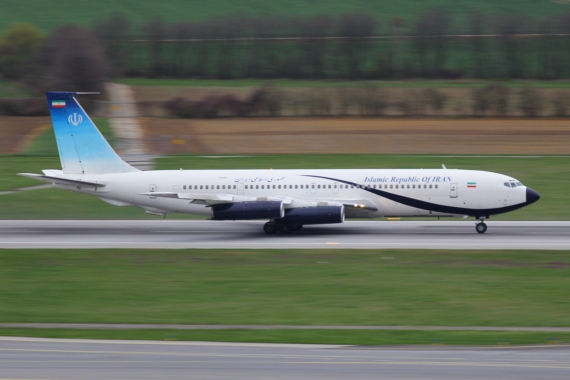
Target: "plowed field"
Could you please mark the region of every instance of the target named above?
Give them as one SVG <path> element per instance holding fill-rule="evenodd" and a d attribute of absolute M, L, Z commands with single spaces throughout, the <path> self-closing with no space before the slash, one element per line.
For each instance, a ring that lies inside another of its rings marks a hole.
<path fill-rule="evenodd" d="M 153 152 L 163 154 L 180 153 L 251 154 L 296 153 L 368 153 L 419 154 L 543 154 L 563 155 L 570 154 L 570 121 L 566 119 L 482 119 L 348 118 L 264 118 L 195 120 L 149 118 L 141 120 L 149 146 Z"/>
<path fill-rule="evenodd" d="M 19 153 L 24 149 L 25 145 L 35 137 L 42 131 L 51 127 L 51 122 L 49 117 L 0 117 L 0 154 L 12 154 Z"/>

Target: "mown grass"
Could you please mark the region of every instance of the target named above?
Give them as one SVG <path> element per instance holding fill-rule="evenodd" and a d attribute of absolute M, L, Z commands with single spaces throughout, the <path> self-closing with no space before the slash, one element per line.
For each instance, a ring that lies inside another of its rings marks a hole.
<path fill-rule="evenodd" d="M 541 198 L 539 202 L 514 212 L 493 217 L 493 220 L 570 220 L 570 157 L 540 157 L 482 156 L 478 157 L 462 156 L 414 156 L 392 155 L 269 155 L 267 156 L 253 156 L 210 158 L 202 156 L 174 156 L 156 159 L 157 169 L 257 169 L 288 169 L 311 168 L 319 169 L 336 168 L 342 169 L 361 168 L 440 168 L 442 163 L 451 169 L 463 169 L 484 170 L 506 174 L 518 179 L 541 194 Z M 157 218 L 145 214 L 141 209 L 130 207 L 117 207 L 109 205 L 96 198 L 55 189 L 47 189 L 0 196 L 0 218 L 5 219 L 140 219 Z M 0 189 L 5 190 L 40 184 L 40 182 L 16 176 L 17 172 L 32 172 L 39 173 L 41 169 L 60 169 L 59 158 L 51 156 L 47 157 L 28 157 L 2 156 L 0 160 Z M 168 214 L 167 218 L 194 218 L 190 216 Z"/>
<path fill-rule="evenodd" d="M 422 1 L 406 0 L 387 2 L 360 0 L 347 1 L 331 0 L 326 2 L 302 0 L 276 1 L 272 2 L 264 0 L 244 0 L 239 2 L 224 0 L 214 0 L 206 2 L 197 0 L 172 0 L 164 2 L 145 0 L 124 0 L 120 1 L 102 0 L 96 2 L 85 0 L 60 0 L 55 7 L 51 2 L 32 0 L 2 0 L 3 11 L 0 17 L 0 29 L 5 29 L 15 22 L 30 22 L 47 31 L 60 26 L 71 23 L 88 27 L 92 25 L 98 20 L 118 12 L 124 13 L 129 18 L 136 28 L 147 20 L 159 18 L 167 22 L 197 21 L 230 15 L 263 16 L 297 15 L 301 16 L 319 14 L 331 15 L 357 13 L 371 14 L 379 20 L 381 25 L 385 25 L 394 18 L 403 19 L 407 25 L 419 14 L 434 8 L 446 8 L 455 16 L 460 16 L 459 22 L 473 9 L 491 13 L 506 13 L 517 12 L 534 18 L 564 12 L 569 8 L 566 4 L 559 4 L 553 1 L 530 1 L 504 0 L 500 2 L 485 0 L 477 2 L 466 0 L 436 0 Z"/>
<path fill-rule="evenodd" d="M 51 338 L 146 340 L 191 341 L 231 342 L 275 343 L 312 344 L 373 345 L 484 345 L 488 346 L 497 345 L 502 347 L 510 345 L 549 344 L 564 344 L 570 341 L 570 333 L 500 332 L 456 331 L 383 331 L 327 330 L 244 330 L 199 330 L 195 331 L 181 330 L 97 330 L 0 328 L 0 336 L 36 337 Z"/>
<path fill-rule="evenodd" d="M 223 80 L 209 79 L 161 79 L 139 78 L 123 78 L 116 81 L 120 83 L 132 86 L 152 87 L 157 86 L 165 87 L 169 86 L 180 87 L 224 87 L 228 88 L 241 87 L 256 87 L 268 84 L 281 87 L 308 87 L 312 88 L 327 87 L 360 87 L 368 85 L 374 85 L 379 87 L 394 88 L 478 88 L 487 86 L 491 84 L 497 84 L 512 88 L 530 87 L 549 88 L 570 88 L 570 81 L 564 80 L 549 81 L 527 80 L 508 80 L 494 81 L 472 80 L 418 80 L 396 81 L 355 81 L 333 80 L 293 80 L 281 79 L 268 81 L 249 79 Z"/>
<path fill-rule="evenodd" d="M 337 325 L 341 330 L 343 325 L 446 326 L 569 326 L 570 301 L 567 296 L 570 280 L 570 251 L 484 251 L 404 250 L 207 250 L 36 250 L 0 250 L 0 322 L 235 324 Z"/>

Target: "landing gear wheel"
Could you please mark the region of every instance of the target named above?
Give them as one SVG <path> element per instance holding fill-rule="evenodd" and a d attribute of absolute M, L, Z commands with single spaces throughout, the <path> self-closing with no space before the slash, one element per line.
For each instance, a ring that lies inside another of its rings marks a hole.
<path fill-rule="evenodd" d="M 304 225 L 300 224 L 297 223 L 292 225 L 292 230 L 294 231 L 298 231 L 302 229 Z"/>
<path fill-rule="evenodd" d="M 276 231 L 276 225 L 273 223 L 268 222 L 267 224 L 266 222 L 263 228 L 265 233 L 268 234 L 274 234 Z"/>
<path fill-rule="evenodd" d="M 292 230 L 292 226 L 288 224 L 281 224 L 277 226 L 279 230 L 282 234 L 290 234 Z"/>
<path fill-rule="evenodd" d="M 486 232 L 487 230 L 487 225 L 483 222 L 476 224 L 476 231 L 480 234 L 482 234 Z"/>

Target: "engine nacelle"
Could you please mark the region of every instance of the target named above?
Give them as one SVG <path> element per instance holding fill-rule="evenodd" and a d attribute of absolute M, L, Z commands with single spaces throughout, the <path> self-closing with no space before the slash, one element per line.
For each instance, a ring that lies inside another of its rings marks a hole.
<path fill-rule="evenodd" d="M 316 206 L 312 207 L 304 207 L 288 209 L 285 210 L 285 217 L 275 220 L 276 223 L 285 224 L 300 224 L 304 225 L 317 224 L 331 224 L 344 222 L 344 206 Z"/>
<path fill-rule="evenodd" d="M 284 210 L 283 203 L 278 201 L 252 201 L 250 202 L 241 202 L 225 204 L 221 204 L 212 206 L 213 219 L 218 220 L 243 220 L 266 219 L 270 219 L 283 218 L 284 214 Z"/>

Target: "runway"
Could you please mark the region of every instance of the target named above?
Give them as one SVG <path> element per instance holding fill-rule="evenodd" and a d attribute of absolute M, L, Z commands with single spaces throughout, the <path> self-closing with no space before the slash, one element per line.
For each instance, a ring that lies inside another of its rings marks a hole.
<path fill-rule="evenodd" d="M 547 249 L 551 250 L 570 249 L 570 222 L 488 222 L 488 231 L 484 234 L 476 234 L 473 221 L 355 221 L 332 225 L 306 226 L 300 231 L 287 235 L 266 235 L 262 230 L 263 222 L 175 221 L 164 220 L 148 221 L 78 221 L 72 220 L 50 221 L 0 221 L 0 248 L 146 248 L 165 249 L 200 248 L 205 249 L 222 248 L 241 249 L 352 248 L 371 249 L 394 248 L 434 249 Z"/>
<path fill-rule="evenodd" d="M 0 379 L 24 378 L 29 379 L 118 379 L 122 378 L 145 379 L 345 379 L 477 379 L 485 378 L 500 379 L 568 379 L 570 375 L 570 347 L 558 346 L 509 348 L 497 347 L 454 348 L 450 347 L 381 347 L 314 345 L 257 344 L 180 342 L 69 340 L 26 338 L 0 338 Z"/>

